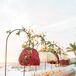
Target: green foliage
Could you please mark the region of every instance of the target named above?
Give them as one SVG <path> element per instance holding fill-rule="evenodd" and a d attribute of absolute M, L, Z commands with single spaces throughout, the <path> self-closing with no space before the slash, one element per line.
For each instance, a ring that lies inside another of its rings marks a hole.
<path fill-rule="evenodd" d="M 72 61 L 71 60 L 70 64 L 75 64 L 76 66 L 76 60 Z"/>
<path fill-rule="evenodd" d="M 71 44 L 70 42 L 69 47 L 65 48 L 67 49 L 67 52 L 74 52 L 74 53 L 76 57 L 76 42 L 72 43 Z"/>
<path fill-rule="evenodd" d="M 11 32 L 11 30 L 8 30 L 8 31 L 5 32 L 8 33 L 10 34 Z"/>
<path fill-rule="evenodd" d="M 70 64 L 76 64 L 76 58 L 71 58 L 70 60 Z"/>
<path fill-rule="evenodd" d="M 16 34 L 16 35 L 20 35 L 20 29 Z"/>

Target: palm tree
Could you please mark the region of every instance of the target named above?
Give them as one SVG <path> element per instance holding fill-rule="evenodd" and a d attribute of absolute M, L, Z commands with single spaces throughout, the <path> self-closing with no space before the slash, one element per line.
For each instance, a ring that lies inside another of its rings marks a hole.
<path fill-rule="evenodd" d="M 75 57 L 76 55 L 76 42 L 72 43 L 70 43 L 68 48 L 67 46 L 67 52 L 74 52 Z"/>

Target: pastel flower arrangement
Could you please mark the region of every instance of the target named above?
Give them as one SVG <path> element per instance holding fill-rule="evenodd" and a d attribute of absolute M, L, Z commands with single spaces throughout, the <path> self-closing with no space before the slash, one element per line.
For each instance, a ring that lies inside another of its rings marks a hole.
<path fill-rule="evenodd" d="M 24 66 L 35 66 L 40 65 L 40 60 L 39 55 L 37 49 L 35 49 L 35 46 L 39 43 L 34 39 L 37 37 L 39 37 L 39 35 L 34 34 L 33 30 L 31 29 L 27 29 L 29 30 L 25 30 L 27 35 L 27 40 L 23 43 L 22 47 L 23 49 L 21 53 L 20 54 L 19 59 L 19 63 Z"/>
<path fill-rule="evenodd" d="M 44 72 L 38 73 L 36 73 L 35 76 L 54 76 L 52 75 L 61 76 L 63 73 L 64 75 L 64 70 L 57 70 L 51 71 L 53 70 L 49 70 Z M 34 76 L 33 74 L 32 76 Z"/>

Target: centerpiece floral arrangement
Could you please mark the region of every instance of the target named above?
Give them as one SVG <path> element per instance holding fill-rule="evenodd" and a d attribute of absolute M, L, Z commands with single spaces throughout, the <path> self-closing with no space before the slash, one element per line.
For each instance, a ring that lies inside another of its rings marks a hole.
<path fill-rule="evenodd" d="M 62 50 L 55 42 L 51 42 L 49 41 L 45 38 L 46 36 L 45 34 L 44 36 L 44 32 L 41 36 L 41 42 L 42 48 L 41 46 L 40 52 L 44 52 L 49 53 L 47 55 L 46 57 L 47 57 L 47 62 L 54 63 L 59 63 L 59 56 L 57 55 L 61 55 L 61 50 Z M 48 57 L 47 56 L 48 56 L 51 55 L 50 53 L 54 54 L 56 56 L 57 60 L 57 62 L 52 60 L 51 62 L 50 59 L 53 59 Z M 49 59 L 48 60 L 48 58 L 49 58 Z"/>
<path fill-rule="evenodd" d="M 39 55 L 37 49 L 35 49 L 35 45 L 36 47 L 38 45 L 38 41 L 37 38 L 42 36 L 35 34 L 34 35 L 34 31 L 31 29 L 25 30 L 27 29 L 23 30 L 26 32 L 27 36 L 27 41 L 24 42 L 22 46 L 23 49 L 19 57 L 19 63 L 24 66 L 26 66 L 31 65 L 29 66 L 34 65 L 40 65 L 40 60 Z"/>

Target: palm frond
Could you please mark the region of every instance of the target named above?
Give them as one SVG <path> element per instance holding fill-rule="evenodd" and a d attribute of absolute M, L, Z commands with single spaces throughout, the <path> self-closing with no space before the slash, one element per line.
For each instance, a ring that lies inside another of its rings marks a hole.
<path fill-rule="evenodd" d="M 69 47 L 65 48 L 67 49 L 67 52 L 71 52 L 76 50 L 76 43 L 74 42 L 75 43 L 71 43 L 70 42 Z"/>

